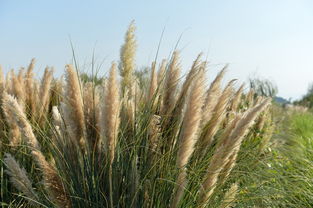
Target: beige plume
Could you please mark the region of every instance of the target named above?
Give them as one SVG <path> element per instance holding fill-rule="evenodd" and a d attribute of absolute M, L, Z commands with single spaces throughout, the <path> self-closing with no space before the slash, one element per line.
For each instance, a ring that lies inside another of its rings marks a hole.
<path fill-rule="evenodd" d="M 64 115 L 64 119 L 66 123 L 70 136 L 72 140 L 77 140 L 83 149 L 85 145 L 86 134 L 85 119 L 83 110 L 84 108 L 82 94 L 80 86 L 80 81 L 77 73 L 72 65 L 66 65 L 66 77 L 65 98 L 64 103 L 66 107 L 66 114 Z"/>
<path fill-rule="evenodd" d="M 128 88 L 128 95 L 130 99 L 132 96 L 132 91 L 133 85 L 132 87 L 133 77 L 133 73 L 135 69 L 135 57 L 136 49 L 137 45 L 135 37 L 135 31 L 136 29 L 134 21 L 132 21 L 128 28 L 128 29 L 125 35 L 125 41 L 121 48 L 120 53 L 120 65 L 119 65 L 121 77 L 122 77 L 122 84 L 121 82 L 123 94 L 125 95 L 126 88 L 127 90 Z"/>
<path fill-rule="evenodd" d="M 210 197 L 213 193 L 217 184 L 218 179 L 221 172 L 227 163 L 231 155 L 235 151 L 240 148 L 241 143 L 249 129 L 253 124 L 258 114 L 262 112 L 270 103 L 270 99 L 266 99 L 261 103 L 256 106 L 245 113 L 241 119 L 235 118 L 233 122 L 236 122 L 235 127 L 231 130 L 226 130 L 219 145 L 216 149 L 211 159 L 210 164 L 208 168 L 207 174 L 203 183 L 202 184 L 202 188 L 200 192 L 199 205 L 203 206 L 206 204 Z M 229 128 L 233 126 L 232 123 Z"/>
<path fill-rule="evenodd" d="M 161 110 L 163 115 L 166 117 L 168 113 L 170 113 L 173 109 L 175 105 L 176 99 L 177 90 L 180 77 L 180 69 L 181 67 L 179 61 L 179 54 L 176 50 L 173 54 L 172 59 L 168 68 L 168 70 L 166 74 L 166 79 L 164 85 L 164 89 L 163 106 Z"/>
<path fill-rule="evenodd" d="M 10 180 L 16 189 L 23 193 L 28 199 L 30 203 L 31 202 L 38 201 L 39 199 L 32 186 L 32 183 L 28 177 L 26 172 L 24 168 L 20 166 L 11 154 L 7 153 L 6 153 L 4 158 L 4 162 L 8 170 L 4 171 L 10 176 Z"/>
<path fill-rule="evenodd" d="M 105 136 L 106 146 L 109 154 L 108 154 L 110 159 L 110 163 L 112 163 L 114 159 L 115 149 L 117 141 L 118 131 L 119 126 L 120 122 L 120 104 L 119 89 L 119 85 L 117 79 L 116 66 L 115 62 L 114 64 L 113 62 L 110 70 L 110 74 L 108 82 L 108 86 L 106 89 L 106 93 L 105 93 L 103 110 L 102 114 L 103 118 L 103 123 L 101 127 L 103 128 L 103 132 Z"/>
<path fill-rule="evenodd" d="M 212 117 L 213 111 L 216 105 L 221 94 L 221 82 L 228 66 L 227 64 L 219 73 L 211 84 L 207 92 L 206 93 L 206 97 L 203 108 L 203 113 L 202 122 L 204 123 L 209 121 Z"/>
<path fill-rule="evenodd" d="M 148 99 L 150 101 L 152 101 L 155 95 L 157 88 L 157 79 L 156 66 L 156 62 L 153 62 L 151 67 L 151 71 L 150 86 L 149 90 Z"/>
<path fill-rule="evenodd" d="M 203 88 L 204 80 L 204 70 L 200 70 L 197 75 L 197 77 L 192 87 L 187 105 L 186 111 L 184 117 L 181 135 L 178 144 L 177 165 L 179 169 L 179 174 L 176 182 L 177 186 L 174 195 L 172 199 L 171 207 L 178 207 L 180 201 L 183 195 L 184 187 L 187 183 L 186 174 L 186 166 L 194 150 L 194 146 L 197 140 L 198 136 L 198 129 L 200 124 L 202 107 L 204 99 L 204 86 Z"/>

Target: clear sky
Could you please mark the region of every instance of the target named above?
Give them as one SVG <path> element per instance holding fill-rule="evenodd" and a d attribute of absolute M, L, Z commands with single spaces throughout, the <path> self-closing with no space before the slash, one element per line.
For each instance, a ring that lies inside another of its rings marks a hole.
<path fill-rule="evenodd" d="M 227 78 L 237 78 L 244 81 L 250 76 L 256 75 L 273 80 L 279 86 L 279 96 L 298 98 L 305 93 L 310 82 L 313 82 L 313 0 L 193 0 L 170 0 L 146 1 L 142 0 L 122 1 L 103 1 L 55 0 L 51 1 L 27 0 L 0 0 L 0 62 L 5 71 L 27 65 L 32 57 L 37 57 L 37 71 L 40 75 L 46 65 L 55 67 L 56 74 L 60 75 L 64 69 L 65 64 L 71 62 L 72 53 L 70 43 L 71 38 L 81 66 L 90 62 L 94 48 L 98 63 L 103 62 L 102 70 L 104 74 L 112 60 L 118 60 L 120 47 L 126 29 L 131 20 L 136 20 L 138 45 L 137 62 L 138 66 L 148 65 L 153 60 L 163 27 L 165 26 L 165 32 L 160 51 L 159 58 L 166 58 L 174 47 L 179 37 L 183 33 L 178 49 L 182 49 L 182 64 L 185 69 L 189 67 L 198 53 L 202 51 L 207 55 L 210 62 L 209 75 L 214 75 L 223 64 L 230 63 L 229 72 Z"/>

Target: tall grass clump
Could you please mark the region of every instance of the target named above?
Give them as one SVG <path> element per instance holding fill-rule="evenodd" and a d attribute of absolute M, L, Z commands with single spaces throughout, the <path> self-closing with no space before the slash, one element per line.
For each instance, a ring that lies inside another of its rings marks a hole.
<path fill-rule="evenodd" d="M 202 60 L 201 53 L 197 57 L 185 77 L 182 73 L 179 51 L 174 51 L 169 60 L 163 60 L 160 64 L 154 61 L 151 65 L 150 76 L 141 77 L 136 74 L 135 63 L 136 40 L 134 35 L 136 26 L 132 23 L 126 33 L 118 65 L 113 62 L 108 77 L 94 84 L 89 78 L 82 81 L 78 70 L 72 65 L 66 65 L 65 78 L 53 78 L 52 71 L 48 67 L 40 83 L 33 75 L 34 59 L 25 74 L 22 70 L 17 76 L 12 70 L 3 81 L 3 90 L 1 94 L 2 109 L 1 114 L 1 156 L 1 197 L 3 206 L 56 207 L 231 207 L 239 205 L 245 200 L 244 191 L 252 182 L 243 178 L 246 173 L 253 180 L 253 171 L 246 165 L 253 163 L 258 167 L 268 154 L 266 150 L 270 142 L 272 129 L 271 112 L 271 100 L 257 95 L 251 91 L 246 93 L 243 85 L 237 88 L 235 79 L 230 81 L 224 86 L 222 82 L 226 67 L 220 71 L 215 79 L 207 88 L 206 74 L 208 63 Z M 17 88 L 18 85 L 26 87 Z"/>

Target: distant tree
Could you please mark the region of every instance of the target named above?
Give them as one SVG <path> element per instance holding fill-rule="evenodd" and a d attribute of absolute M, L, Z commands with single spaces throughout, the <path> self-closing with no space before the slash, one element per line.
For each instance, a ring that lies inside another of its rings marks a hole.
<path fill-rule="evenodd" d="M 140 69 L 136 69 L 134 73 L 134 75 L 139 82 L 138 84 L 139 84 L 141 88 L 145 88 L 149 86 L 149 81 L 151 68 L 149 67 L 141 67 Z"/>
<path fill-rule="evenodd" d="M 278 89 L 276 85 L 271 81 L 267 79 L 254 78 L 250 78 L 249 80 L 250 88 L 253 89 L 256 94 L 262 96 L 271 97 L 275 97 L 278 91 Z"/>
<path fill-rule="evenodd" d="M 136 69 L 133 74 L 136 78 L 138 80 L 138 84 L 139 84 L 141 88 L 147 87 L 149 82 L 149 79 L 150 67 L 143 67 L 139 69 Z M 94 82 L 96 86 L 97 85 L 101 84 L 106 78 L 104 77 L 100 77 L 96 75 L 93 76 L 90 74 L 84 72 L 80 74 L 81 81 L 84 83 L 90 82 Z"/>
<path fill-rule="evenodd" d="M 81 73 L 80 76 L 81 79 L 83 83 L 90 82 L 94 82 L 96 86 L 97 85 L 98 85 L 102 83 L 104 79 L 104 78 L 96 76 L 96 75 L 93 76 L 88 74 L 84 72 L 85 73 Z"/>
<path fill-rule="evenodd" d="M 307 93 L 299 100 L 294 102 L 294 104 L 299 105 L 301 105 L 311 108 L 313 107 L 313 83 L 311 83 L 308 88 Z"/>
<path fill-rule="evenodd" d="M 308 94 L 308 96 L 312 96 L 313 94 L 313 83 L 311 83 L 308 88 L 307 96 Z"/>

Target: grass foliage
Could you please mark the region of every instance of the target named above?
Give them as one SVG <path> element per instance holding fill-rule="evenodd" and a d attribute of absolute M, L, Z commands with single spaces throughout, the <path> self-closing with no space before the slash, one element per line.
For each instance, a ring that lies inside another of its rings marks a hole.
<path fill-rule="evenodd" d="M 202 61 L 201 54 L 197 57 L 186 75 L 181 74 L 179 51 L 173 52 L 170 60 L 154 61 L 148 71 L 150 76 L 144 75 L 135 70 L 135 54 L 136 50 L 135 27 L 133 22 L 126 33 L 118 64 L 113 62 L 108 77 L 99 79 L 93 74 L 90 79 L 86 74 L 79 76 L 79 70 L 71 65 L 66 65 L 65 78 L 54 78 L 50 68 L 46 69 L 42 79 L 38 81 L 33 75 L 34 59 L 26 70 L 22 69 L 16 74 L 12 71 L 0 77 L 1 95 L 0 151 L 1 207 L 222 207 L 312 207 L 312 150 L 313 118 L 311 114 L 291 115 L 282 112 L 277 116 L 278 109 L 273 110 L 270 99 L 259 96 L 252 90 L 246 92 L 243 85 L 237 88 L 233 79 L 224 86 L 221 83 L 227 68 L 222 69 L 212 83 L 207 87 L 206 75 L 207 63 Z M 285 121 L 277 122 L 277 118 Z"/>

